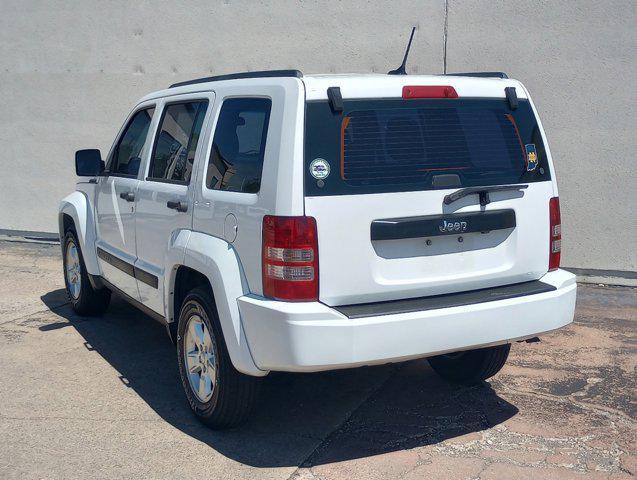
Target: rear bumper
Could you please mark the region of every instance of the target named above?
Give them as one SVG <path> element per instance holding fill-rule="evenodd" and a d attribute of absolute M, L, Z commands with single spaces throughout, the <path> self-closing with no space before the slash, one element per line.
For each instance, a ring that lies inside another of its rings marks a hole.
<path fill-rule="evenodd" d="M 243 324 L 251 353 L 255 363 L 261 370 L 286 371 L 317 371 L 401 361 L 456 351 L 506 343 L 530 337 L 565 326 L 573 321 L 576 295 L 575 276 L 563 270 L 546 273 L 541 281 L 554 287 L 552 291 L 494 301 L 487 301 L 466 305 L 387 315 L 350 318 L 333 308 L 318 302 L 294 303 L 273 301 L 254 296 L 245 296 L 238 299 Z"/>

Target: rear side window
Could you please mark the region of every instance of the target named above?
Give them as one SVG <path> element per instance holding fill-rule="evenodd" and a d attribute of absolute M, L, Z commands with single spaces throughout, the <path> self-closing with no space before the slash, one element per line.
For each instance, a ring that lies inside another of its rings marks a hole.
<path fill-rule="evenodd" d="M 191 176 L 195 155 L 205 113 L 209 101 L 195 101 L 166 105 L 160 122 L 149 170 L 148 180 L 165 181 L 188 184 Z"/>
<path fill-rule="evenodd" d="M 425 100 L 367 100 L 346 102 L 343 115 L 334 115 L 324 102 L 312 102 L 307 105 L 306 140 L 306 195 L 319 195 L 369 193 L 436 189 L 436 176 L 446 175 L 446 183 L 459 187 L 492 185 L 550 180 L 544 147 L 535 117 L 528 100 L 520 100 L 517 109 L 511 111 L 505 99 L 429 99 Z M 312 166 L 317 160 L 321 169 L 329 172 L 327 176 Z"/>
<path fill-rule="evenodd" d="M 141 110 L 134 114 L 117 144 L 115 148 L 107 169 L 110 173 L 133 176 L 137 175 L 140 167 L 142 151 L 145 144 L 149 128 L 155 109 L 153 107 Z"/>
<path fill-rule="evenodd" d="M 223 101 L 214 135 L 210 157 L 206 175 L 206 186 L 210 189 L 249 193 L 258 193 L 260 186 L 268 127 L 271 108 L 271 100 L 264 98 L 233 98 Z"/>

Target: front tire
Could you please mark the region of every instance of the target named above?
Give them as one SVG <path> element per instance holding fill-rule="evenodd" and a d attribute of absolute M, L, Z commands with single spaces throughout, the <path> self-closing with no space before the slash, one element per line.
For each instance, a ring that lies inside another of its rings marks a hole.
<path fill-rule="evenodd" d="M 110 302 L 111 293 L 107 288 L 98 289 L 94 289 L 90 282 L 76 234 L 73 230 L 67 230 L 64 237 L 63 244 L 63 255 L 64 275 L 66 290 L 69 300 L 74 311 L 78 314 L 83 316 L 100 315 L 106 311 Z"/>
<path fill-rule="evenodd" d="M 499 372 L 505 364 L 508 357 L 511 345 L 506 344 L 497 346 L 460 352 L 428 358 L 429 363 L 435 372 L 445 379 L 451 382 L 467 385 L 471 385 L 479 383 L 493 376 Z"/>
<path fill-rule="evenodd" d="M 177 352 L 181 381 L 191 408 L 200 421 L 215 429 L 222 429 L 234 427 L 246 421 L 255 406 L 258 393 L 259 379 L 238 372 L 231 363 L 223 337 L 212 297 L 206 288 L 195 288 L 184 299 L 179 318 L 177 341 Z"/>

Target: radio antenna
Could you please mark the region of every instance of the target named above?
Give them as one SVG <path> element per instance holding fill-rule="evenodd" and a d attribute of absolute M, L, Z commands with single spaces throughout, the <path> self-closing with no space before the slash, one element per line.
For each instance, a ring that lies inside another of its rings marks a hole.
<path fill-rule="evenodd" d="M 402 63 L 399 68 L 388 72 L 389 75 L 405 75 L 407 74 L 405 69 L 408 56 L 413 38 L 416 29 L 415 25 L 412 29 L 409 41 L 404 56 Z"/>

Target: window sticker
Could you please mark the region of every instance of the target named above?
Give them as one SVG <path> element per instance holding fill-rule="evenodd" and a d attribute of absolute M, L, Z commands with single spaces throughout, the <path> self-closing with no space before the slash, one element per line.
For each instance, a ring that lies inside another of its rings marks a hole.
<path fill-rule="evenodd" d="M 316 158 L 311 162 L 310 167 L 310 172 L 313 177 L 318 180 L 324 179 L 328 177 L 330 173 L 330 165 L 325 159 L 321 158 Z"/>
<path fill-rule="evenodd" d="M 538 163 L 538 159 L 537 152 L 535 144 L 525 144 L 526 156 L 526 170 L 530 172 L 536 170 Z"/>

